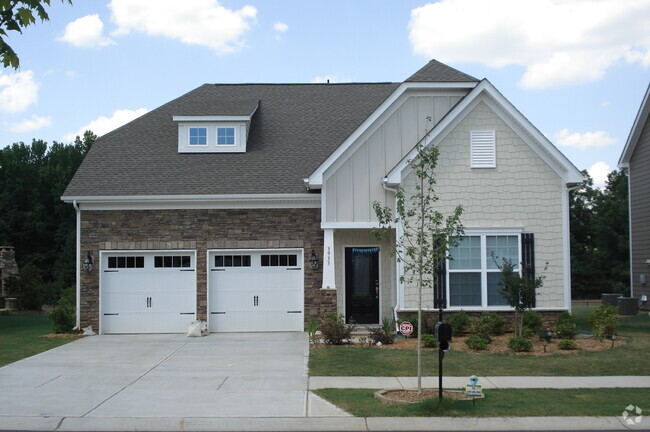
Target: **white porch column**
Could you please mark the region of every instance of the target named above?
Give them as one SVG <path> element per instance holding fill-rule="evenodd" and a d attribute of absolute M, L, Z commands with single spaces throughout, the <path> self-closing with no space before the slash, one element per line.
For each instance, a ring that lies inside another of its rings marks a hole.
<path fill-rule="evenodd" d="M 336 289 L 335 274 L 334 239 L 334 229 L 324 229 L 324 245 L 323 268 L 323 284 L 322 289 Z"/>

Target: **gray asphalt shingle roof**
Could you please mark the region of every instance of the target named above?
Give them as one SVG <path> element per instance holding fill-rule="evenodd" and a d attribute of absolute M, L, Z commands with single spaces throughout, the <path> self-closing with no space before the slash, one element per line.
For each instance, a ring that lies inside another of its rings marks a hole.
<path fill-rule="evenodd" d="M 400 83 L 355 83 L 347 84 L 206 84 L 99 138 L 92 147 L 64 193 L 64 197 L 104 196 L 257 194 L 305 193 L 303 179 L 308 177 L 392 93 L 399 87 Z M 250 115 L 257 105 L 257 110 L 251 119 L 246 153 L 178 153 L 178 124 L 172 116 L 217 116 Z M 433 60 L 406 80 L 414 82 L 478 81 L 472 77 Z"/>

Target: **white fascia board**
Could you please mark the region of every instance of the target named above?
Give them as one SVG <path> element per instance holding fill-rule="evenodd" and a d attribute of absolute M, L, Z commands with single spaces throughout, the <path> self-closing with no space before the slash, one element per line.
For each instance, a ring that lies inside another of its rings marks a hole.
<path fill-rule="evenodd" d="M 362 135 L 369 128 L 408 90 L 417 89 L 427 90 L 438 89 L 472 89 L 479 83 L 475 82 L 441 83 L 422 83 L 404 82 L 349 136 L 310 176 L 306 182 L 310 188 L 318 189 L 322 187 L 323 183 L 323 173 L 332 166 Z"/>
<path fill-rule="evenodd" d="M 181 122 L 185 121 L 186 122 L 232 122 L 251 121 L 252 114 L 248 116 L 173 116 L 173 121 Z"/>
<path fill-rule="evenodd" d="M 317 194 L 234 194 L 232 195 L 171 195 L 149 196 L 65 196 L 61 198 L 64 202 L 71 202 L 76 201 L 82 210 L 148 210 L 171 209 L 253 209 L 276 208 L 321 208 L 321 196 Z"/>
<path fill-rule="evenodd" d="M 485 78 L 436 125 L 425 140 L 424 145 L 428 146 L 433 142 L 436 146 L 448 132 L 469 112 L 480 102 L 484 102 L 507 124 L 561 177 L 566 184 L 581 183 L 584 179 L 582 173 L 536 128 Z M 384 182 L 389 185 L 401 185 L 402 178 L 410 172 L 409 162 L 416 156 L 418 149 L 414 148 L 385 177 Z"/>
<path fill-rule="evenodd" d="M 640 137 L 642 131 L 647 121 L 650 114 L 650 85 L 649 85 L 641 104 L 634 122 L 624 148 L 618 162 L 618 168 L 628 168 L 630 160 Z"/>

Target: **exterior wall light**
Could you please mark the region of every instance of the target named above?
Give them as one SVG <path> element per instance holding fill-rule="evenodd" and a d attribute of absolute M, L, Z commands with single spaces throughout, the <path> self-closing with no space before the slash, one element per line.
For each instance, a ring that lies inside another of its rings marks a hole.
<path fill-rule="evenodd" d="M 319 265 L 319 261 L 316 255 L 314 250 L 312 250 L 311 256 L 309 260 L 311 269 L 314 270 L 318 269 Z"/>
<path fill-rule="evenodd" d="M 84 260 L 83 265 L 84 270 L 89 273 L 92 271 L 93 267 L 93 259 L 89 252 Z"/>

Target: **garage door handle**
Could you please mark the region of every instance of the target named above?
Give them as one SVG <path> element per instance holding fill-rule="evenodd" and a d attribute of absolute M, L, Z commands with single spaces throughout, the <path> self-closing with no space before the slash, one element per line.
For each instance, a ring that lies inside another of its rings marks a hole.
<path fill-rule="evenodd" d="M 211 314 L 226 314 L 226 312 L 211 312 Z"/>
<path fill-rule="evenodd" d="M 287 268 L 287 270 L 301 270 L 301 268 Z"/>
<path fill-rule="evenodd" d="M 186 313 L 180 313 L 180 315 L 194 315 L 194 312 L 188 312 Z"/>
<path fill-rule="evenodd" d="M 302 313 L 302 311 L 287 311 L 287 313 Z"/>
<path fill-rule="evenodd" d="M 211 269 L 211 271 L 225 271 L 225 269 Z"/>
<path fill-rule="evenodd" d="M 195 270 L 193 269 L 181 269 L 180 271 L 192 272 Z"/>
<path fill-rule="evenodd" d="M 120 314 L 116 313 L 105 313 L 102 315 L 107 316 L 116 316 Z"/>
<path fill-rule="evenodd" d="M 104 270 L 104 272 L 118 272 L 118 270 Z"/>

